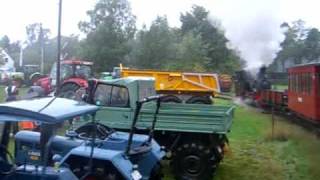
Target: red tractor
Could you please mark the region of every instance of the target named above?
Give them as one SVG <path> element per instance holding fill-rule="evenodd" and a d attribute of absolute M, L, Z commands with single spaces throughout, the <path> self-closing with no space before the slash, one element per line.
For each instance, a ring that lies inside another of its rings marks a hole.
<path fill-rule="evenodd" d="M 61 61 L 61 67 L 60 72 L 61 84 L 59 88 L 60 88 L 58 96 L 63 97 L 69 98 L 73 98 L 77 94 L 75 93 L 81 89 L 85 90 L 88 86 L 88 82 L 87 81 L 92 75 L 91 66 L 92 68 L 93 63 L 88 61 L 84 61 L 76 59 L 71 59 L 73 60 L 67 60 Z M 35 86 L 40 86 L 43 91 L 45 95 L 49 94 L 54 91 L 54 88 L 56 88 L 56 65 L 55 63 L 52 67 L 50 75 L 44 76 L 46 77 L 41 78 L 34 83 Z"/>

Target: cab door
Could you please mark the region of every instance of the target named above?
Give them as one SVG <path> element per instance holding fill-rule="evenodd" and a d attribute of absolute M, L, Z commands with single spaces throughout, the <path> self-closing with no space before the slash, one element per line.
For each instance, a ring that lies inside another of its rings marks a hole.
<path fill-rule="evenodd" d="M 93 100 L 95 104 L 101 107 L 101 110 L 97 112 L 96 117 L 101 123 L 106 125 L 112 128 L 119 129 L 130 129 L 131 123 L 131 118 L 133 110 L 130 106 L 129 95 L 128 89 L 126 87 L 115 85 L 104 84 L 100 83 L 102 84 L 98 84 L 95 91 Z"/>

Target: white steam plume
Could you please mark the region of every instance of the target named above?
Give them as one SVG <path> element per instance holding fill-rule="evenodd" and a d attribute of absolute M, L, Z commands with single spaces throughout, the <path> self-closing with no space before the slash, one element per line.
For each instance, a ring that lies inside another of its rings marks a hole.
<path fill-rule="evenodd" d="M 276 54 L 280 49 L 279 43 L 285 38 L 282 31 L 281 32 L 280 26 L 283 21 L 280 17 L 279 8 L 277 5 L 277 0 L 260 1 L 252 0 L 222 0 L 214 2 L 216 8 L 211 10 L 211 17 L 220 19 L 223 27 L 226 33 L 226 37 L 230 40 L 231 47 L 239 50 L 242 58 L 246 60 L 248 69 L 260 67 L 262 65 L 267 65 L 271 63 Z"/>

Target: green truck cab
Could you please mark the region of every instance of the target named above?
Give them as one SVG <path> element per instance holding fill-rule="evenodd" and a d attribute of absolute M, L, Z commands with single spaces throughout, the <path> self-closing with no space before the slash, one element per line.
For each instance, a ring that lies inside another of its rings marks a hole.
<path fill-rule="evenodd" d="M 213 173 L 222 159 L 224 151 L 224 147 L 227 142 L 227 134 L 230 130 L 232 123 L 234 111 L 234 106 L 221 106 L 202 104 L 163 103 L 162 103 L 160 103 L 160 108 L 156 115 L 157 121 L 155 128 L 154 137 L 159 144 L 167 149 L 167 158 L 171 160 L 171 166 L 174 174 L 177 179 L 212 179 Z M 137 101 L 156 94 L 154 87 L 154 79 L 145 77 L 129 77 L 109 80 L 103 80 L 89 81 L 89 92 L 88 101 L 93 104 L 99 105 L 102 109 L 96 113 L 96 117 L 102 124 L 118 130 L 129 130 L 133 119 Z M 145 104 L 142 108 L 139 120 L 137 132 L 141 133 L 148 132 L 147 129 L 150 128 L 156 107 L 156 102 L 151 102 Z M 82 125 L 77 131 L 85 131 L 86 125 Z"/>

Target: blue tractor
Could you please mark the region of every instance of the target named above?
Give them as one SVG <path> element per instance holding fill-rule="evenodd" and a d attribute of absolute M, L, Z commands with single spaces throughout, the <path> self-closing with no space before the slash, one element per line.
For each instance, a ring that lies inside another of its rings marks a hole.
<path fill-rule="evenodd" d="M 128 179 L 132 180 L 141 179 L 162 179 L 160 161 L 164 156 L 164 151 L 153 139 L 153 131 L 156 121 L 156 111 L 155 113 L 152 126 L 149 135 L 143 135 L 135 134 L 136 125 L 140 110 L 137 108 L 135 114 L 136 118 L 132 123 L 131 133 L 122 132 L 118 132 L 100 124 L 95 119 L 95 114 L 99 109 L 97 106 L 89 105 L 85 103 L 67 99 L 52 97 L 45 98 L 13 102 L 0 105 L 0 120 L 8 117 L 22 121 L 35 121 L 40 122 L 40 132 L 24 131 L 18 132 L 15 136 L 15 149 L 14 156 L 8 151 L 9 157 L 15 157 L 12 163 L 4 163 L 7 164 L 15 164 L 25 171 L 29 170 L 31 174 L 41 174 L 43 167 L 59 172 L 61 168 L 76 178 L 83 179 L 100 179 L 113 180 Z M 79 118 L 90 119 L 91 130 L 79 134 L 72 130 L 67 130 L 66 136 L 61 136 L 55 135 L 57 130 L 62 127 L 68 122 Z M 151 97 L 138 102 L 137 105 L 141 107 L 143 103 L 156 100 L 160 105 L 160 97 Z M 12 165 L 10 171 L 5 170 L 4 175 L 12 172 L 17 172 L 17 168 Z M 0 170 L 7 167 L 0 164 Z M 105 132 L 104 137 L 98 132 Z M 4 153 L 3 157 L 7 157 Z"/>

